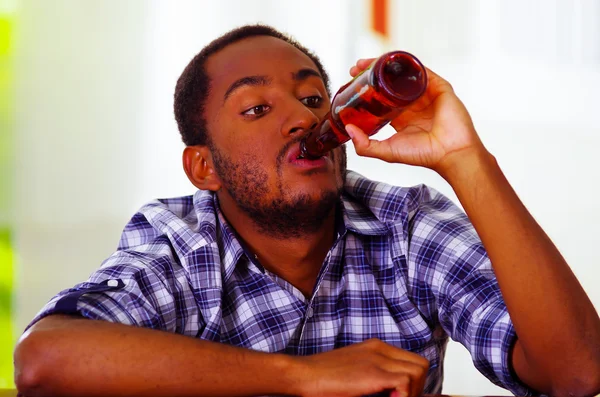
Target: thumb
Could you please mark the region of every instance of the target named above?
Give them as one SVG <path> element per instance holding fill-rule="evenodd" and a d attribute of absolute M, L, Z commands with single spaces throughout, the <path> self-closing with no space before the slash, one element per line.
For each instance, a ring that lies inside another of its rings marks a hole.
<path fill-rule="evenodd" d="M 345 127 L 347 134 L 351 137 L 357 154 L 361 156 L 379 158 L 385 161 L 390 161 L 389 147 L 388 147 L 380 141 L 372 139 L 358 127 L 352 124 L 347 124 Z"/>

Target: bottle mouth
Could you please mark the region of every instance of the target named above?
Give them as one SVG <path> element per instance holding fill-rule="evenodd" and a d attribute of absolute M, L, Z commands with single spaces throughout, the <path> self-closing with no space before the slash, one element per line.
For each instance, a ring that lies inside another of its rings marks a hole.
<path fill-rule="evenodd" d="M 302 139 L 299 144 L 299 149 L 298 153 L 296 157 L 297 160 L 305 159 L 310 160 L 315 160 L 320 158 L 324 155 L 315 153 L 311 153 L 306 146 L 307 140 L 310 138 L 315 136 L 315 131 L 312 131 L 310 134 Z"/>
<path fill-rule="evenodd" d="M 425 91 L 427 84 L 427 77 L 426 70 L 422 63 L 415 57 L 409 53 L 401 51 L 397 51 L 386 54 L 380 58 L 374 66 L 374 75 L 378 76 L 376 84 L 382 89 L 381 92 L 391 101 L 397 105 L 407 105 L 420 97 Z"/>

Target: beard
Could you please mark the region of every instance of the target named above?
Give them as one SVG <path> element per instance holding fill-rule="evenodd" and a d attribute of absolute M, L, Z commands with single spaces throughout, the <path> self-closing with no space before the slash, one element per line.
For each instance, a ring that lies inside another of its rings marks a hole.
<path fill-rule="evenodd" d="M 209 143 L 215 169 L 219 176 L 223 186 L 243 212 L 247 214 L 262 233 L 278 239 L 295 238 L 314 233 L 319 230 L 327 218 L 338 204 L 346 177 L 347 158 L 345 145 L 341 147 L 339 151 L 330 151 L 330 157 L 334 165 L 334 172 L 339 172 L 335 179 L 339 181 L 335 190 L 323 191 L 317 199 L 305 193 L 290 194 L 284 187 L 282 173 L 286 154 L 290 147 L 299 142 L 300 138 L 288 142 L 281 150 L 277 158 L 276 167 L 277 174 L 276 193 L 274 200 L 268 184 L 269 179 L 267 171 L 257 166 L 256 157 L 251 154 L 247 154 L 242 158 L 235 160 Z"/>

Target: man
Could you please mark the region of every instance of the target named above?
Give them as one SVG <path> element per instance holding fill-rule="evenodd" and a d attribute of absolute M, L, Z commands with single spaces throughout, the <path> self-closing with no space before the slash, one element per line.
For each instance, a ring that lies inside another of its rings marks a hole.
<path fill-rule="evenodd" d="M 20 340 L 15 352 L 16 384 L 23 393 L 33 395 L 88 395 L 209 396 L 260 395 L 357 396 L 382 392 L 399 397 L 441 392 L 443 355 L 448 336 L 466 345 L 476 365 L 490 380 L 518 394 L 591 395 L 600 390 L 600 318 L 564 260 L 516 196 L 491 155 L 478 138 L 468 113 L 447 82 L 429 70 L 428 92 L 391 124 L 398 133 L 383 142 L 371 140 L 355 126 L 346 126 L 358 154 L 393 162 L 430 167 L 446 179 L 456 191 L 468 218 L 447 199 L 427 187 L 398 188 L 368 180 L 345 169 L 345 149 L 338 148 L 319 160 L 298 160 L 299 143 L 329 110 L 328 78 L 318 59 L 303 47 L 269 27 L 246 26 L 215 40 L 191 61 L 176 84 L 175 113 L 184 142 L 183 164 L 187 177 L 200 190 L 192 197 L 154 201 L 140 210 L 126 227 L 118 249 L 88 281 L 58 295 L 42 310 Z M 367 67 L 372 60 L 359 60 L 351 70 L 352 77 Z"/>

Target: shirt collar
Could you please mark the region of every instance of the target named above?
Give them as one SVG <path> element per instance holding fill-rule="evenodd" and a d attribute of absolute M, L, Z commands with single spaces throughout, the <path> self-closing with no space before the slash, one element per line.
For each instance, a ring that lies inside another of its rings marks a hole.
<path fill-rule="evenodd" d="M 344 225 L 346 229 L 358 234 L 371 236 L 387 234 L 390 230 L 387 224 L 379 220 L 367 207 L 353 199 L 350 195 L 344 193 L 341 198 Z"/>
<path fill-rule="evenodd" d="M 390 202 L 393 196 L 386 194 L 388 188 L 380 183 L 374 182 L 353 171 L 347 170 L 344 191 L 341 197 L 344 220 L 347 229 L 359 234 L 366 235 L 383 235 L 390 232 L 390 227 L 386 221 L 393 221 L 393 219 L 389 219 L 385 210 L 390 206 Z"/>
<path fill-rule="evenodd" d="M 218 199 L 216 194 L 213 194 L 214 206 L 217 216 L 217 241 L 221 242 L 219 246 L 221 260 L 222 274 L 223 272 L 225 282 L 230 278 L 234 271 L 237 264 L 244 254 L 248 260 L 252 260 L 248 250 L 244 248 L 234 229 L 228 223 L 220 209 Z M 262 272 L 262 267 L 258 267 Z"/>
<path fill-rule="evenodd" d="M 374 212 L 381 210 L 380 200 L 373 193 L 373 182 L 352 171 L 348 171 L 344 191 L 341 196 L 340 201 L 341 216 L 336 216 L 336 227 L 338 236 L 344 236 L 348 229 L 357 234 L 371 236 L 384 235 L 390 233 L 390 226 L 385 222 L 379 219 Z M 217 196 L 213 193 L 214 206 L 217 216 L 217 239 L 222 242 L 219 246 L 222 270 L 226 280 L 230 277 L 241 258 L 246 257 L 248 263 L 253 263 L 259 270 L 264 272 L 264 268 L 255 259 L 250 251 L 239 237 L 234 229 L 228 223 L 220 209 Z M 370 201 L 377 201 L 376 204 Z"/>
<path fill-rule="evenodd" d="M 257 267 L 263 274 L 265 270 L 244 242 L 233 228 L 227 221 L 220 209 L 217 196 L 214 194 L 214 206 L 217 216 L 217 239 L 222 242 L 219 248 L 221 260 L 221 265 L 224 276 L 226 282 L 232 274 L 239 261 L 245 256 L 246 259 Z M 339 207 L 342 211 L 337 213 L 336 220 L 336 239 L 344 236 L 346 232 L 345 212 L 343 205 Z"/>

